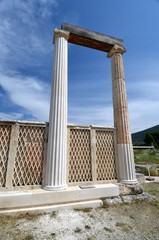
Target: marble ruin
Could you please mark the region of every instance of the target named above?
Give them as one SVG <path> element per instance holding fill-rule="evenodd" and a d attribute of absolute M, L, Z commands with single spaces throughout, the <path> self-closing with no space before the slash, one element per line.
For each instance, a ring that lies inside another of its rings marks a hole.
<path fill-rule="evenodd" d="M 46 175 L 43 184 L 45 189 L 53 190 L 60 189 L 65 189 L 67 186 L 66 172 L 67 172 L 67 109 L 67 98 L 68 64 L 67 60 L 68 56 L 68 42 L 108 52 L 107 58 L 111 58 L 112 68 L 112 78 L 113 98 L 114 120 L 114 125 L 117 131 L 117 173 L 118 181 L 127 184 L 133 184 L 137 183 L 134 164 L 132 143 L 129 123 L 128 108 L 124 72 L 124 68 L 122 59 L 122 55 L 126 50 L 123 45 L 123 41 L 118 39 L 109 37 L 105 35 L 94 32 L 67 24 L 63 24 L 61 30 L 55 29 L 54 36 L 54 42 L 55 46 L 54 51 L 54 62 L 53 85 L 51 97 L 50 112 L 49 129 L 48 152 L 46 167 Z"/>
<path fill-rule="evenodd" d="M 119 185 L 124 184 L 124 186 L 134 186 L 139 183 L 136 178 L 132 143 L 129 122 L 128 107 L 122 56 L 126 51 L 122 40 L 65 23 L 63 23 L 61 29 L 55 29 L 54 34 L 54 54 L 53 79 L 50 106 L 50 111 L 49 124 L 45 123 L 41 123 L 16 121 L 6 121 L 0 120 L 0 190 L 2 190 L 0 196 L 0 213 L 35 210 L 59 209 L 61 207 L 84 207 L 101 206 L 102 202 L 102 198 L 119 196 Z M 92 126 L 79 126 L 67 124 L 67 115 L 68 53 L 68 43 L 76 44 L 106 52 L 107 57 L 111 59 L 113 99 L 114 123 L 114 127 Z"/>

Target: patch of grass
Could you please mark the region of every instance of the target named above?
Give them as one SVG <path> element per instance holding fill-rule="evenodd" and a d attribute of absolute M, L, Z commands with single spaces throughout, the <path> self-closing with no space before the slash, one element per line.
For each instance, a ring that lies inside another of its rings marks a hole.
<path fill-rule="evenodd" d="M 135 157 L 136 155 L 140 155 L 144 153 L 142 149 L 135 149 L 134 152 Z"/>
<path fill-rule="evenodd" d="M 155 195 L 158 199 L 159 197 L 159 183 L 157 182 L 153 182 L 149 183 L 146 183 L 142 184 L 144 191 L 150 194 Z"/>
<path fill-rule="evenodd" d="M 152 201 L 154 202 L 150 202 L 150 206 L 151 205 L 157 208 L 158 210 L 159 208 L 159 202 L 157 201 Z"/>
<path fill-rule="evenodd" d="M 148 169 L 146 167 L 142 167 L 140 170 L 140 173 L 145 175 L 146 176 L 150 175 L 149 174 Z"/>
<path fill-rule="evenodd" d="M 114 232 L 115 230 L 111 228 L 105 227 L 104 226 L 104 230 L 108 232 Z"/>
<path fill-rule="evenodd" d="M 26 235 L 28 236 L 26 236 L 21 240 L 34 240 L 34 236 L 30 234 Z"/>
<path fill-rule="evenodd" d="M 133 228 L 125 223 L 122 223 L 118 222 L 117 221 L 116 226 L 121 228 L 123 230 L 121 231 L 128 232 Z"/>
<path fill-rule="evenodd" d="M 109 205 L 104 199 L 103 203 L 102 208 L 106 208 L 105 209 L 109 208 Z"/>
<path fill-rule="evenodd" d="M 147 192 L 151 195 L 152 195 L 156 196 L 159 192 L 159 190 L 150 190 Z"/>
<path fill-rule="evenodd" d="M 87 240 L 95 240 L 95 237 L 94 236 L 91 236 L 87 237 Z"/>
<path fill-rule="evenodd" d="M 1 227 L 5 226 L 7 221 L 5 217 L 1 216 L 3 217 L 0 217 L 0 227 Z"/>
<path fill-rule="evenodd" d="M 56 232 L 55 234 L 54 232 L 50 234 L 53 238 L 54 237 L 56 236 Z"/>
<path fill-rule="evenodd" d="M 26 212 L 28 213 L 18 215 L 18 216 L 13 219 L 17 219 L 17 220 L 21 219 L 34 220 L 38 218 L 39 218 L 39 216 L 43 215 L 40 213 L 35 214 L 37 213 L 33 214 L 35 213 L 30 213 Z"/>
<path fill-rule="evenodd" d="M 54 212 L 50 213 L 50 217 L 52 218 L 56 218 L 57 216 L 57 212 L 56 211 L 52 211 Z"/>
<path fill-rule="evenodd" d="M 92 211 L 92 208 L 78 208 L 80 209 L 76 208 L 78 209 L 74 209 L 74 211 L 81 212 L 88 213 Z"/>
<path fill-rule="evenodd" d="M 82 229 L 77 227 L 74 231 L 75 233 L 79 233 L 83 230 Z"/>
<path fill-rule="evenodd" d="M 148 149 L 144 150 L 134 150 L 135 162 L 135 163 L 148 164 L 158 164 L 159 162 L 159 158 L 158 151 L 154 150 L 152 151 L 151 149 L 151 151 Z"/>
<path fill-rule="evenodd" d="M 148 183 L 143 183 L 142 185 L 145 191 L 148 191 L 154 189 L 155 190 L 159 190 L 159 183 L 157 182 L 152 182 Z"/>

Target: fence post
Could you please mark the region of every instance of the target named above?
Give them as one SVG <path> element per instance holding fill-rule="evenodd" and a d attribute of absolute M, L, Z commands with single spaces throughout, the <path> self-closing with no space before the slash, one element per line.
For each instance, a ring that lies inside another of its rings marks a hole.
<path fill-rule="evenodd" d="M 47 155 L 48 141 L 48 134 L 49 128 L 49 124 L 47 121 L 45 129 L 44 142 L 44 149 L 43 158 L 43 162 L 42 177 L 42 184 L 45 180 L 46 174 L 45 170 L 46 172 L 46 165 Z"/>
<path fill-rule="evenodd" d="M 69 176 L 70 178 L 69 173 L 69 163 L 70 149 L 70 127 L 67 127 L 67 160 L 66 167 L 67 171 L 66 175 L 67 179 L 67 185 L 69 185 Z"/>
<path fill-rule="evenodd" d="M 117 150 L 117 132 L 116 127 L 113 131 L 113 136 L 114 144 L 114 148 L 115 162 L 115 170 L 117 180 L 119 177 L 119 171 L 118 173 L 119 169 L 119 166 L 117 156 L 118 156 L 117 153 L 118 155 Z"/>
<path fill-rule="evenodd" d="M 5 186 L 7 189 L 11 189 L 12 187 L 12 182 L 14 171 L 15 160 L 17 147 L 18 145 L 19 128 L 19 124 L 17 123 L 13 125 L 12 124 L 11 135 L 9 149 L 8 160 L 7 167 L 6 178 L 6 182 Z"/>
<path fill-rule="evenodd" d="M 91 128 L 90 132 L 91 148 L 91 155 L 92 171 L 92 182 L 95 183 L 96 181 L 96 133 L 95 129 L 93 129 Z"/>

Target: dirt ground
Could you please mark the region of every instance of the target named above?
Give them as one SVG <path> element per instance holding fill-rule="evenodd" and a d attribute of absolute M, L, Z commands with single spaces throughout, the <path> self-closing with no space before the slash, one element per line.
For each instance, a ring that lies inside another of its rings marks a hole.
<path fill-rule="evenodd" d="M 43 240 L 47 239 L 66 240 L 103 240 L 107 239 L 118 240 L 146 240 L 159 240 L 159 183 L 147 183 L 143 185 L 145 191 L 156 196 L 156 200 L 151 202 L 138 202 L 130 204 L 122 204 L 94 209 L 87 209 L 61 210 L 56 212 L 52 212 L 48 214 L 37 215 L 28 213 L 14 216 L 0 216 L 0 240 L 37 240 L 41 239 Z"/>

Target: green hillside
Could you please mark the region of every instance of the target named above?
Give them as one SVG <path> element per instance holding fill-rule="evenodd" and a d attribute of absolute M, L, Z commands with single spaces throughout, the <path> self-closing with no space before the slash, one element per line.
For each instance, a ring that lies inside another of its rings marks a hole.
<path fill-rule="evenodd" d="M 136 133 L 133 133 L 132 136 L 133 145 L 140 144 L 144 144 L 144 141 L 143 140 L 147 132 L 148 133 L 159 132 L 159 125 L 155 125 L 157 126 L 152 127 Z"/>

